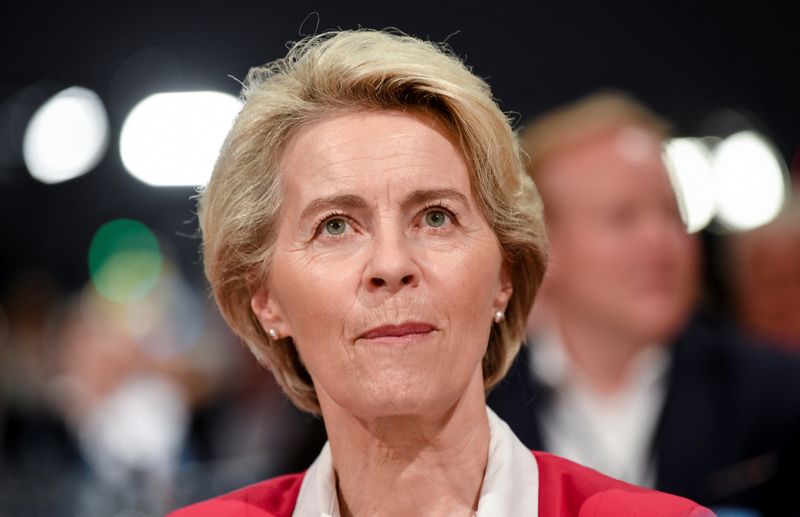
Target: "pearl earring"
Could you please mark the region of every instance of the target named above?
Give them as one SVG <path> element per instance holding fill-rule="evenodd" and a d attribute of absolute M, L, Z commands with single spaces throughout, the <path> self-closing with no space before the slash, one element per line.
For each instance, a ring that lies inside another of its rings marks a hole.
<path fill-rule="evenodd" d="M 493 317 L 494 322 L 498 324 L 504 321 L 505 317 L 504 312 L 499 310 L 497 310 L 494 315 L 494 319 Z"/>
<path fill-rule="evenodd" d="M 273 328 L 269 328 L 267 332 L 268 336 L 273 340 L 277 340 L 279 338 L 279 334 L 277 330 Z"/>

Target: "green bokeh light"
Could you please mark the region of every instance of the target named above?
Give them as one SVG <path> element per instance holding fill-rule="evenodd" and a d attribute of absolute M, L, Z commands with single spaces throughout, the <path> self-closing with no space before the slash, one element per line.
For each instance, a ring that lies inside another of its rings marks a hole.
<path fill-rule="evenodd" d="M 129 303 L 140 299 L 147 295 L 158 282 L 161 273 L 163 258 L 157 239 L 147 226 L 140 222 L 132 219 L 115 219 L 101 226 L 93 237 L 89 250 L 88 261 L 91 281 L 99 293 L 107 299 L 121 303 Z"/>

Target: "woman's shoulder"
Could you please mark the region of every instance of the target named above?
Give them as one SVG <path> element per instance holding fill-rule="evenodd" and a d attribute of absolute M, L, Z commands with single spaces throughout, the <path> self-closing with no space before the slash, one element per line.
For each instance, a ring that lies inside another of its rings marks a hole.
<path fill-rule="evenodd" d="M 304 476 L 304 473 L 282 476 L 258 483 L 212 499 L 191 505 L 171 513 L 166 517 L 240 517 L 244 515 L 251 517 L 291 517 Z"/>
<path fill-rule="evenodd" d="M 598 472 L 555 455 L 541 452 L 534 452 L 539 472 L 539 517 L 615 517 L 621 515 L 629 517 L 706 517 L 714 515 L 711 511 L 687 499 L 669 494 L 632 485 L 604 475 Z"/>

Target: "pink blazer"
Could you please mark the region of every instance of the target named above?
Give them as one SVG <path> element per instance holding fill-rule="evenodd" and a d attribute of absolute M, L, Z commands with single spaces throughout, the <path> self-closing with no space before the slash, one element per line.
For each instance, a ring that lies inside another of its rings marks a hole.
<path fill-rule="evenodd" d="M 611 478 L 567 460 L 550 454 L 534 451 L 539 471 L 539 517 L 707 517 L 715 515 L 707 509 L 687 499 L 631 485 Z M 201 503 L 189 506 L 171 513 L 168 517 L 291 517 L 304 474 L 300 473 L 274 478 Z"/>

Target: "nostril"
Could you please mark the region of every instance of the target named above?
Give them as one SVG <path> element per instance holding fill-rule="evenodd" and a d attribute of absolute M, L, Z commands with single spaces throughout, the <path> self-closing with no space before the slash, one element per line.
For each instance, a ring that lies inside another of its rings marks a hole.
<path fill-rule="evenodd" d="M 402 285 L 408 285 L 412 283 L 413 281 L 413 275 L 407 275 L 403 277 L 402 277 L 401 281 Z"/>
<path fill-rule="evenodd" d="M 371 280 L 372 285 L 375 287 L 382 287 L 386 285 L 386 281 L 381 278 L 377 277 L 373 277 Z"/>

